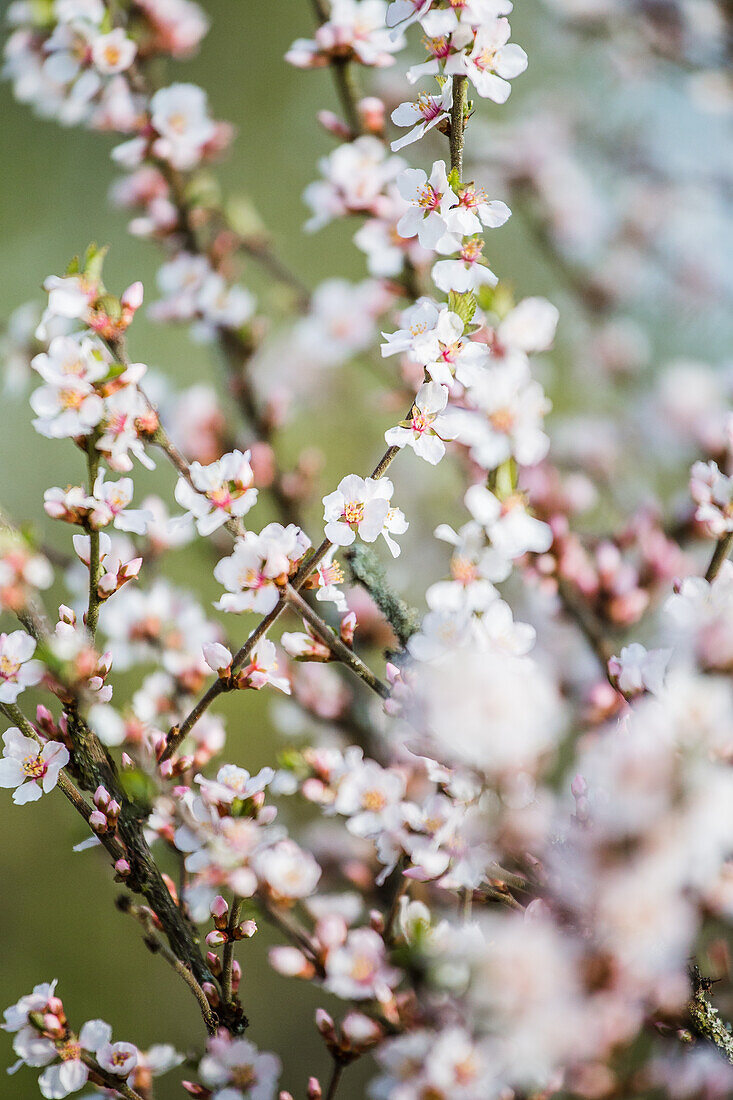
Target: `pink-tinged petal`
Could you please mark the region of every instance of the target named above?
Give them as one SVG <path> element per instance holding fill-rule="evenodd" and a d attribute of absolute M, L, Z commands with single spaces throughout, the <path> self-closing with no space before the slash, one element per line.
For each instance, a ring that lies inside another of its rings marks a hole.
<path fill-rule="evenodd" d="M 437 436 L 425 433 L 415 442 L 414 447 L 415 453 L 429 463 L 435 465 L 441 460 L 445 453 L 445 445 Z"/>
<path fill-rule="evenodd" d="M 511 43 L 503 47 L 497 55 L 495 63 L 495 71 L 501 78 L 510 79 L 516 77 L 526 70 L 528 63 L 527 53 L 519 45 Z"/>
<path fill-rule="evenodd" d="M 36 781 L 31 781 L 25 783 L 16 789 L 13 795 L 13 800 L 16 805 L 21 805 L 39 800 L 42 796 L 42 790 Z"/>
<path fill-rule="evenodd" d="M 20 760 L 10 757 L 0 760 L 0 788 L 14 788 L 19 786 L 24 782 L 25 774 Z"/>

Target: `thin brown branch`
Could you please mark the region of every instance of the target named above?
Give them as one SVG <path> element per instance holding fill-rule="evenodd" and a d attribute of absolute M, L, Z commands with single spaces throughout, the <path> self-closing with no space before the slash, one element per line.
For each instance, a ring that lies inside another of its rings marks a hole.
<path fill-rule="evenodd" d="M 711 583 L 717 576 L 723 564 L 727 559 L 733 546 L 733 532 L 728 532 L 718 540 L 711 559 L 705 574 L 705 580 Z"/>
<path fill-rule="evenodd" d="M 120 910 L 129 914 L 140 923 L 145 933 L 145 944 L 152 953 L 159 954 L 175 971 L 180 976 L 196 998 L 205 1024 L 209 1033 L 214 1035 L 219 1024 L 219 1020 L 209 1004 L 203 989 L 191 971 L 159 938 L 152 914 L 146 907 L 135 905 L 127 895 L 120 895 L 117 903 Z"/>
<path fill-rule="evenodd" d="M 242 898 L 234 897 L 230 908 L 227 929 L 228 937 L 223 949 L 221 987 L 222 997 L 226 1005 L 232 1000 L 234 949 L 235 942 L 234 933 L 240 921 L 242 902 Z"/>
<path fill-rule="evenodd" d="M 347 667 L 375 692 L 384 699 L 389 698 L 390 688 L 376 676 L 360 657 L 344 643 L 295 589 L 289 583 L 285 588 L 285 596 L 288 603 L 308 624 L 316 635 L 331 651 L 334 656 Z"/>

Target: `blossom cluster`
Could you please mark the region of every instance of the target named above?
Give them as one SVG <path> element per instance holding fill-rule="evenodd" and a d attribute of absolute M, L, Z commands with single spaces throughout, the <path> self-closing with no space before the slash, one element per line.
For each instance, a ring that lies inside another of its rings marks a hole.
<path fill-rule="evenodd" d="M 17 326 L 15 357 L 41 377 L 30 397 L 35 431 L 85 462 L 76 484 L 46 488 L 41 511 L 75 527 L 71 554 L 43 547 L 11 522 L 0 543 L 0 607 L 22 625 L 0 635 L 0 709 L 6 718 L 0 780 L 20 806 L 59 789 L 85 820 L 87 846 L 102 849 L 123 892 L 118 907 L 141 925 L 148 948 L 173 967 L 195 998 L 207 1032 L 200 1056 L 186 1057 L 184 1090 L 200 1100 L 275 1100 L 284 1065 L 243 1034 L 257 1006 L 242 958 L 260 949 L 262 921 L 278 936 L 266 957 L 279 978 L 310 983 L 333 1007 L 316 1011 L 316 1035 L 333 1064 L 329 1084 L 307 1071 L 309 1100 L 333 1096 L 353 1060 L 374 1058 L 373 1100 L 465 1100 L 559 1094 L 591 1100 L 660 1089 L 665 1097 L 726 1096 L 733 1087 L 730 1034 L 711 1026 L 710 983 L 688 968 L 692 955 L 722 971 L 727 956 L 720 932 L 732 919 L 733 659 L 733 435 L 729 396 L 712 381 L 699 398 L 674 404 L 679 385 L 654 395 L 659 416 L 684 444 L 690 487 L 675 523 L 645 505 L 622 524 L 577 523 L 609 489 L 602 431 L 551 432 L 550 359 L 561 314 L 544 296 L 518 297 L 483 251 L 511 216 L 507 170 L 494 191 L 470 177 L 469 152 L 481 108 L 470 97 L 503 106 L 528 57 L 510 38 L 510 0 L 318 0 L 316 32 L 293 43 L 285 60 L 299 69 L 332 69 L 345 113 L 319 116 L 337 143 L 304 193 L 309 232 L 359 219 L 354 241 L 368 272 L 358 284 L 334 276 L 305 292 L 261 239 L 240 235 L 197 183 L 232 134 L 210 117 L 205 92 L 192 83 L 154 84 L 148 65 L 195 49 L 208 21 L 191 0 L 60 0 L 12 4 L 5 68 L 18 97 L 46 116 L 124 135 L 112 157 L 126 172 L 112 198 L 135 213 L 129 230 L 165 246 L 153 319 L 190 325 L 192 337 L 219 346 L 234 401 L 219 398 L 206 381 L 176 394 L 127 353 L 127 333 L 144 299 L 139 282 L 117 297 L 102 282 L 103 251 L 93 247 L 63 275 L 46 279 L 47 310 Z M 40 1094 L 55 1099 L 83 1090 L 147 1100 L 155 1077 L 185 1062 L 173 1048 L 117 1042 L 101 1019 L 72 1030 L 52 982 L 23 997 L 4 1014 L 18 1063 L 39 1071 Z M 283 467 L 277 437 L 293 405 L 306 410 L 324 377 L 369 354 L 390 385 L 383 455 L 371 471 L 323 473 L 312 451 Z M 241 763 L 242 740 L 228 747 L 219 696 L 246 712 L 248 691 L 262 691 L 286 746 L 259 770 Z M 297 298 L 298 317 L 265 344 L 254 296 L 238 280 L 237 256 L 256 258 Z M 428 59 L 404 68 L 407 83 L 431 82 L 414 102 L 354 92 L 353 71 L 399 69 L 402 54 L 420 34 Z M 155 447 L 176 471 L 165 498 L 135 492 Z M 433 542 L 416 504 L 437 465 L 453 493 L 437 492 Z M 163 572 L 170 553 L 198 540 L 190 555 L 207 586 Z M 388 579 L 384 567 L 403 554 L 422 570 Z M 51 617 L 42 599 L 55 580 L 67 599 Z M 607 331 L 606 360 L 630 345 Z M 693 539 L 709 548 L 707 569 L 699 563 Z M 247 423 L 233 427 L 235 403 Z"/>

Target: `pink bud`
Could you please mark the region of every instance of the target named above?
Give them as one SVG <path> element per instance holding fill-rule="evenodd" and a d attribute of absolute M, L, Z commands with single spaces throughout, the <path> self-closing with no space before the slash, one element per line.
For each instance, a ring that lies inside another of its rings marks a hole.
<path fill-rule="evenodd" d="M 235 959 L 232 964 L 232 989 L 234 993 L 236 993 L 240 985 L 242 974 L 242 970 L 240 965 Z"/>
<path fill-rule="evenodd" d="M 274 482 L 276 471 L 276 464 L 274 452 L 270 445 L 262 442 L 253 442 L 250 448 L 251 454 L 250 461 L 255 483 L 258 487 L 265 488 L 269 487 Z"/>
<path fill-rule="evenodd" d="M 219 995 L 215 986 L 209 982 L 204 982 L 202 985 L 202 989 L 205 994 L 208 1001 L 214 1008 L 219 1004 Z"/>
<path fill-rule="evenodd" d="M 236 938 L 239 939 L 241 938 L 248 939 L 253 937 L 257 931 L 257 922 L 251 919 L 241 923 L 236 931 Z"/>
<path fill-rule="evenodd" d="M 105 814 L 98 810 L 95 810 L 91 812 L 89 819 L 89 824 L 91 828 L 97 832 L 104 832 L 107 828 L 107 819 Z"/>
<path fill-rule="evenodd" d="M 216 929 L 209 932 L 206 937 L 206 942 L 209 947 L 214 947 L 224 945 L 228 940 L 226 930 Z"/>
<path fill-rule="evenodd" d="M 577 798 L 585 796 L 588 791 L 588 786 L 586 780 L 581 774 L 577 774 L 572 781 L 571 786 L 571 791 L 574 797 Z"/>
<path fill-rule="evenodd" d="M 321 1100 L 322 1096 L 322 1091 L 320 1083 L 316 1077 L 310 1077 L 308 1082 L 307 1091 L 307 1096 L 308 1100 Z"/>
<path fill-rule="evenodd" d="M 358 110 L 364 126 L 365 130 L 371 133 L 380 134 L 384 131 L 385 119 L 385 105 L 383 101 L 377 97 L 371 96 L 362 99 L 358 105 Z"/>
<path fill-rule="evenodd" d="M 110 800 L 110 796 L 106 789 L 103 785 L 99 785 L 94 794 L 93 800 L 98 809 L 105 809 L 109 804 Z"/>
<path fill-rule="evenodd" d="M 123 293 L 121 299 L 121 303 L 123 307 L 134 312 L 142 305 L 144 294 L 144 288 L 142 282 L 136 281 L 127 288 Z"/>
<path fill-rule="evenodd" d="M 125 769 L 129 769 L 134 767 L 134 762 L 128 753 L 123 752 L 121 758 L 121 766 Z"/>
<path fill-rule="evenodd" d="M 124 858 L 120 858 L 115 862 L 114 866 L 116 874 L 122 877 L 127 877 L 131 871 L 130 863 Z"/>
<path fill-rule="evenodd" d="M 330 111 L 323 110 L 317 113 L 317 119 L 321 126 L 328 132 L 341 139 L 346 140 L 351 137 L 351 130 L 336 114 Z"/>
<path fill-rule="evenodd" d="M 210 905 L 210 913 L 215 920 L 225 919 L 228 915 L 229 907 L 228 903 L 221 895 L 217 895 L 212 901 Z"/>
<path fill-rule="evenodd" d="M 336 1035 L 334 1021 L 328 1012 L 322 1008 L 316 1009 L 315 1019 L 316 1027 L 324 1038 L 331 1039 L 335 1039 Z"/>
<path fill-rule="evenodd" d="M 340 624 L 340 635 L 343 642 L 350 647 L 353 643 L 354 635 L 357 624 L 357 617 L 355 612 L 351 611 L 342 618 Z"/>
<path fill-rule="evenodd" d="M 171 759 L 169 759 L 160 763 L 160 771 L 161 775 L 164 779 L 168 779 L 172 777 L 173 773 L 173 763 Z"/>

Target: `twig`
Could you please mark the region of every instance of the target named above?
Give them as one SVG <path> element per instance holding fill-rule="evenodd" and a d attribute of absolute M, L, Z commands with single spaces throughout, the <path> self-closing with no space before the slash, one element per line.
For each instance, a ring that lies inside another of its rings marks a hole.
<path fill-rule="evenodd" d="M 334 1100 L 345 1066 L 340 1061 L 334 1060 L 333 1071 L 326 1096 L 324 1100 Z"/>
<path fill-rule="evenodd" d="M 234 897 L 230 909 L 227 929 L 228 937 L 223 949 L 221 987 L 222 997 L 226 1005 L 232 1000 L 232 987 L 233 981 L 232 976 L 234 956 L 234 946 L 235 942 L 233 934 L 240 921 L 242 902 L 242 898 Z"/>
<path fill-rule="evenodd" d="M 80 1053 L 80 1058 L 98 1080 L 94 1083 L 100 1084 L 121 1096 L 126 1100 L 143 1100 L 142 1095 L 136 1091 L 125 1081 L 118 1076 L 103 1069 L 96 1060 L 93 1055 L 82 1049 Z"/>
<path fill-rule="evenodd" d="M 726 1060 L 733 1066 L 733 1035 L 730 1029 L 718 1015 L 718 1010 L 711 1005 L 707 997 L 711 983 L 703 979 L 697 966 L 693 966 L 690 971 L 690 975 L 693 987 L 693 994 L 688 1004 L 688 1012 L 694 1032 L 714 1045 Z"/>
<path fill-rule="evenodd" d="M 705 574 L 705 580 L 711 582 L 716 578 L 724 562 L 727 558 L 733 545 L 733 532 L 728 532 L 718 540 L 708 567 Z"/>
<path fill-rule="evenodd" d="M 216 1033 L 219 1021 L 212 1009 L 201 986 L 189 968 L 159 939 L 151 912 L 147 908 L 133 904 L 127 895 L 121 895 L 117 901 L 118 908 L 135 918 L 145 930 L 145 944 L 152 953 L 161 955 L 180 976 L 195 996 L 209 1034 Z"/>
<path fill-rule="evenodd" d="M 86 626 L 94 642 L 98 620 L 100 604 L 98 589 L 101 574 L 100 555 L 100 539 L 99 530 L 90 525 L 88 532 L 90 541 L 88 607 L 86 618 Z M 92 496 L 99 468 L 99 452 L 96 448 L 96 437 L 93 433 L 89 438 L 87 444 L 87 463 L 89 491 Z"/>
<path fill-rule="evenodd" d="M 580 629 L 606 677 L 610 678 L 608 667 L 608 662 L 614 654 L 615 646 L 607 637 L 601 624 L 586 603 L 581 594 L 570 582 L 560 579 L 558 583 L 558 592 L 564 608 L 568 615 L 573 619 Z"/>
<path fill-rule="evenodd" d="M 88 824 L 91 816 L 92 810 L 68 775 L 62 769 L 59 773 L 57 786 Z M 41 745 L 45 743 L 38 735 L 31 723 L 15 704 L 0 704 L 0 708 L 9 720 L 15 723 L 27 737 L 31 738 Z M 125 857 L 125 851 L 113 834 L 100 834 L 93 830 L 93 834 L 97 837 L 115 861 Z"/>
<path fill-rule="evenodd" d="M 455 75 L 453 79 L 453 98 L 451 110 L 450 137 L 450 147 L 451 169 L 457 171 L 459 180 L 462 181 L 463 167 L 463 158 L 465 119 L 467 104 L 468 79 L 466 75 Z"/>
<path fill-rule="evenodd" d="M 285 588 L 285 598 L 291 606 L 309 625 L 317 636 L 331 651 L 334 656 L 347 667 L 374 691 L 384 699 L 389 698 L 390 688 L 377 677 L 359 656 L 344 643 L 295 589 L 289 583 Z"/>
<path fill-rule="evenodd" d="M 160 758 L 161 763 L 170 758 L 198 720 L 219 695 L 228 689 L 226 682 L 219 678 L 197 702 L 193 708 L 180 724 L 169 729 L 166 746 Z M 235 655 L 232 662 L 232 670 L 236 672 L 245 664 L 258 643 L 268 632 L 286 608 L 287 602 L 285 596 L 281 596 L 276 606 L 254 629 L 244 644 Z M 305 582 L 328 552 L 332 545 L 329 539 L 324 539 L 311 557 L 306 560 L 290 582 L 293 589 L 298 592 Z M 390 447 L 381 458 L 370 476 L 374 479 L 382 478 L 401 448 Z M 413 402 L 408 414 L 409 419 L 415 407 Z"/>

